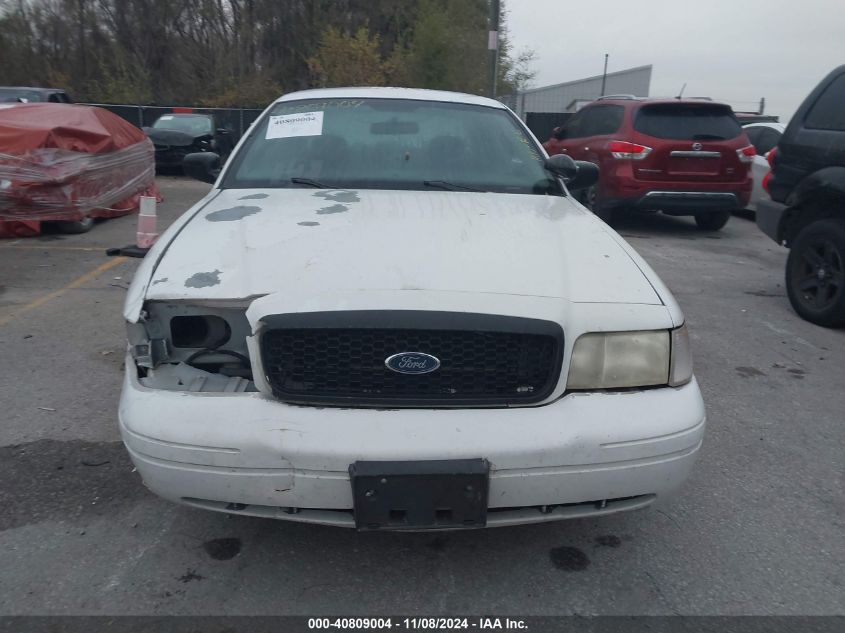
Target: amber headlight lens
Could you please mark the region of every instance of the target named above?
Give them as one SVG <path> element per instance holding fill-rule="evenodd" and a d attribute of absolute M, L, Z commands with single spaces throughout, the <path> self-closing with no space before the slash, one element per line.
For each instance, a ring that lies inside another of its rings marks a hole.
<path fill-rule="evenodd" d="M 673 386 L 679 386 L 687 383 L 693 378 L 693 365 L 688 331 L 686 325 L 671 331 L 671 342 L 672 348 L 671 352 L 669 385 Z"/>
<path fill-rule="evenodd" d="M 584 334 L 578 338 L 573 349 L 567 384 L 568 389 L 584 390 L 622 388 L 664 385 L 669 383 L 671 353 L 670 330 L 659 330 Z"/>

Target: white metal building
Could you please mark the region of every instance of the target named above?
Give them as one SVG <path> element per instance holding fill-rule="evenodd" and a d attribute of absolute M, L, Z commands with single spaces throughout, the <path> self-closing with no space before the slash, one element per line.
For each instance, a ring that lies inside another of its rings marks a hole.
<path fill-rule="evenodd" d="M 543 87 L 529 89 L 503 99 L 523 120 L 527 112 L 544 112 L 551 113 L 574 112 L 585 102 L 594 100 L 601 96 L 602 75 Z M 607 74 L 604 94 L 628 94 L 644 97 L 649 96 L 652 66 L 648 65 L 610 73 Z"/>

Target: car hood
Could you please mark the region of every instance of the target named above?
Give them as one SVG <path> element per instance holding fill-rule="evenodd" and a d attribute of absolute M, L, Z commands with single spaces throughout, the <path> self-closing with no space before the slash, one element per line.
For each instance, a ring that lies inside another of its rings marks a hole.
<path fill-rule="evenodd" d="M 266 190 L 225 190 L 213 193 L 169 230 L 147 257 L 158 261 L 147 268 L 146 298 L 158 300 L 226 300 L 251 298 L 278 292 L 315 293 L 381 291 L 431 291 L 563 298 L 573 302 L 662 304 L 659 296 L 643 271 L 644 264 L 613 231 L 569 197 L 437 191 L 270 189 Z"/>

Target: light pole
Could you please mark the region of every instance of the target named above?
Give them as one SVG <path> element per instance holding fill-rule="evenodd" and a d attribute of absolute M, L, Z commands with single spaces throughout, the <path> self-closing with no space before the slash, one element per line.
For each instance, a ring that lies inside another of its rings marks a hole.
<path fill-rule="evenodd" d="M 491 98 L 496 98 L 497 82 L 498 50 L 499 20 L 500 3 L 499 0 L 491 0 L 490 5 L 490 13 L 488 39 L 489 63 L 489 78 L 488 91 Z"/>
<path fill-rule="evenodd" d="M 607 71 L 609 54 L 605 54 L 604 70 L 602 78 L 601 91 L 601 96 L 605 96 L 606 89 L 606 85 Z"/>

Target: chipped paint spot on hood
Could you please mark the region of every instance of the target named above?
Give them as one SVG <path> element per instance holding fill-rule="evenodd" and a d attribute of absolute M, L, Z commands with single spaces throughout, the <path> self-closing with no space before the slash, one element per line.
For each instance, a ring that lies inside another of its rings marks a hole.
<path fill-rule="evenodd" d="M 306 294 L 376 290 L 490 293 L 559 298 L 577 302 L 662 304 L 647 276 L 653 275 L 618 234 L 566 197 L 509 194 L 364 190 L 356 191 L 320 191 L 298 188 L 269 190 L 259 212 L 231 222 L 209 222 L 207 217 L 236 207 L 245 190 L 222 190 L 175 235 L 153 273 L 156 280 L 170 279 L 147 288 L 147 299 L 242 299 L 284 291 Z M 185 285 L 186 271 L 215 271 L 221 274 L 216 285 Z M 319 225 L 308 224 L 328 200 L 348 208 L 347 212 L 321 215 Z"/>
<path fill-rule="evenodd" d="M 341 204 L 335 204 L 328 207 L 321 208 L 315 212 L 319 215 L 324 215 L 329 214 L 340 213 L 348 211 L 349 207 L 345 205 Z"/>
<path fill-rule="evenodd" d="M 212 222 L 220 222 L 237 221 L 260 212 L 263 208 L 256 206 L 237 205 L 233 207 L 214 211 L 205 215 L 205 219 Z"/>
<path fill-rule="evenodd" d="M 359 202 L 360 198 L 356 191 L 346 190 L 330 190 L 326 191 L 319 191 L 314 193 L 313 195 L 324 199 L 324 200 L 342 203 L 350 203 Z"/>
<path fill-rule="evenodd" d="M 185 287 L 192 288 L 205 288 L 219 284 L 221 271 L 219 270 L 215 270 L 211 272 L 199 272 L 194 274 L 185 281 Z"/>

